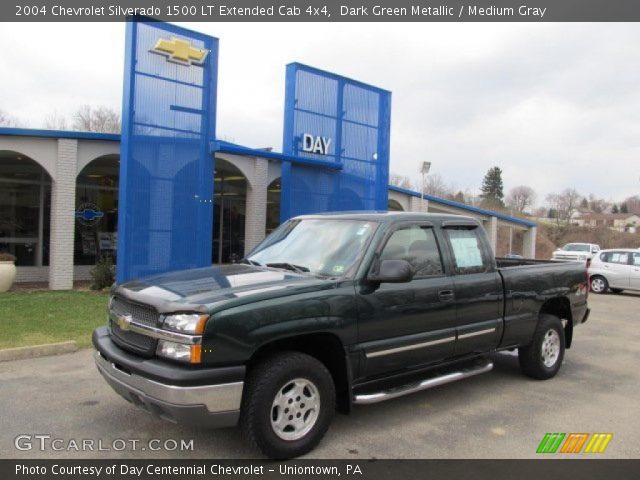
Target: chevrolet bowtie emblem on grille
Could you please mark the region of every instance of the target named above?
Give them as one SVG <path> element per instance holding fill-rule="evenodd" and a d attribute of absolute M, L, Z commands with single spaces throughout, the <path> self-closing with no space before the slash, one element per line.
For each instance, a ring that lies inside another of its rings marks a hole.
<path fill-rule="evenodd" d="M 116 322 L 118 326 L 121 330 L 129 330 L 130 325 L 132 321 L 132 316 L 129 314 L 125 314 L 123 315 L 117 315 L 116 318 Z"/>
<path fill-rule="evenodd" d="M 160 54 L 166 56 L 169 61 L 187 66 L 194 65 L 202 65 L 208 54 L 208 50 L 192 47 L 189 41 L 171 37 L 171 40 L 163 39 L 158 39 L 151 52 Z"/>

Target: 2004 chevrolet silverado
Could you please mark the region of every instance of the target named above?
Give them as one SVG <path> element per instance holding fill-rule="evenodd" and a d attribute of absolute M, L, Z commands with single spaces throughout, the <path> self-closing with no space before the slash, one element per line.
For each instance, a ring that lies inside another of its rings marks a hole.
<path fill-rule="evenodd" d="M 378 402 L 489 371 L 492 367 L 491 352 L 516 348 L 523 373 L 538 379 L 552 378 L 560 369 L 565 351 L 571 345 L 574 327 L 588 320 L 588 281 L 584 264 L 494 258 L 484 228 L 473 218 L 450 215 L 403 213 L 352 213 L 301 216 L 285 222 L 238 264 L 166 273 L 114 286 L 110 300 L 108 325 L 94 331 L 95 358 L 99 371 L 118 394 L 147 411 L 170 421 L 217 427 L 239 424 L 249 442 L 274 459 L 302 455 L 315 447 L 326 432 L 335 409 L 348 413 L 353 405 Z"/>

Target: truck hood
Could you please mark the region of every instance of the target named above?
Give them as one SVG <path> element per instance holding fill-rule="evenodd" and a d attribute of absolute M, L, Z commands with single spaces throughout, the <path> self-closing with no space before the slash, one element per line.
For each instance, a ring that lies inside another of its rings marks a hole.
<path fill-rule="evenodd" d="M 559 255 L 569 257 L 590 256 L 590 252 L 567 251 L 564 250 L 557 250 L 552 253 L 555 255 Z"/>
<path fill-rule="evenodd" d="M 219 304 L 234 303 L 243 303 L 263 296 L 276 297 L 312 288 L 330 287 L 334 282 L 328 279 L 289 271 L 242 264 L 216 266 L 164 273 L 128 282 L 115 287 L 111 292 L 139 303 L 152 305 L 161 313 L 182 310 L 207 312 Z"/>

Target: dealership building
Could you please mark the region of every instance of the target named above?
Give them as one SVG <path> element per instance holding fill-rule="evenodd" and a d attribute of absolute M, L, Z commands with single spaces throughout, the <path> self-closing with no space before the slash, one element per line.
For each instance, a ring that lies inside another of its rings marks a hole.
<path fill-rule="evenodd" d="M 115 253 L 117 228 L 120 149 L 120 135 L 96 133 L 0 128 L 0 251 L 12 252 L 17 258 L 17 282 L 48 282 L 50 289 L 70 289 L 74 280 L 88 280 L 90 270 L 100 255 Z M 249 251 L 280 223 L 280 203 L 282 184 L 282 166 L 292 160 L 286 156 L 266 149 L 255 149 L 218 141 L 213 179 L 213 239 L 210 246 L 214 264 L 233 262 Z M 420 193 L 396 187 L 388 186 L 388 210 L 404 211 L 443 212 L 474 216 L 481 221 L 489 235 L 495 248 L 498 226 L 510 227 L 524 232 L 521 252 L 528 257 L 535 257 L 536 226 L 533 222 L 429 195 L 421 199 Z"/>
<path fill-rule="evenodd" d="M 48 282 L 49 289 L 71 289 L 74 281 L 89 279 L 92 266 L 107 255 L 116 259 L 116 281 L 121 282 L 151 274 L 235 262 L 244 256 L 282 222 L 302 214 L 338 211 L 390 210 L 468 214 L 479 219 L 487 231 L 495 252 L 499 225 L 522 230 L 522 254 L 535 257 L 535 224 L 529 221 L 388 185 L 390 160 L 391 92 L 347 77 L 295 62 L 286 66 L 282 153 L 220 141 L 216 136 L 219 39 L 199 32 L 148 19 L 136 19 L 126 25 L 124 79 L 121 134 L 0 128 L 0 250 L 16 255 L 17 282 Z"/>

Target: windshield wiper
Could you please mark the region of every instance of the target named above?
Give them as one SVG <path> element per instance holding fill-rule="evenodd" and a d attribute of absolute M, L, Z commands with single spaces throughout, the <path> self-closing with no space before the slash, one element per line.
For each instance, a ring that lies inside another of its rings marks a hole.
<path fill-rule="evenodd" d="M 309 272 L 309 269 L 307 267 L 296 265 L 290 263 L 284 262 L 279 262 L 277 263 L 269 263 L 265 264 L 266 267 L 279 268 L 281 268 L 289 270 L 296 272 L 301 273 Z"/>
<path fill-rule="evenodd" d="M 262 265 L 258 262 L 247 258 L 243 258 L 240 263 L 245 263 L 251 265 L 257 266 L 261 266 Z"/>

